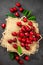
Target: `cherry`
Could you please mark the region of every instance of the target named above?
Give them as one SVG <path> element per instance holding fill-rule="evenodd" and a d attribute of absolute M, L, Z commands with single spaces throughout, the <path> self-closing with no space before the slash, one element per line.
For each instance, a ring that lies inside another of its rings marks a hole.
<path fill-rule="evenodd" d="M 24 47 L 25 46 L 24 43 L 21 43 L 21 46 Z"/>
<path fill-rule="evenodd" d="M 28 38 L 32 41 L 33 41 L 33 37 L 31 36 Z"/>
<path fill-rule="evenodd" d="M 20 37 L 24 37 L 24 33 L 20 33 Z"/>
<path fill-rule="evenodd" d="M 25 46 L 26 47 L 29 45 L 26 43 Z"/>
<path fill-rule="evenodd" d="M 26 48 L 25 46 L 26 50 L 30 50 L 30 46 L 26 46 Z"/>
<path fill-rule="evenodd" d="M 35 27 L 33 25 L 31 29 L 35 31 Z"/>
<path fill-rule="evenodd" d="M 34 34 L 31 30 L 30 33 L 30 35 L 33 35 Z"/>
<path fill-rule="evenodd" d="M 22 40 L 23 39 L 19 37 L 18 39 L 21 43 Z"/>
<path fill-rule="evenodd" d="M 28 31 L 27 33 L 26 31 L 25 36 L 28 37 L 29 35 Z"/>
<path fill-rule="evenodd" d="M 14 58 L 18 61 L 19 60 L 19 56 L 17 56 Z"/>
<path fill-rule="evenodd" d="M 19 9 L 20 12 L 23 12 L 24 9 L 21 7 Z"/>
<path fill-rule="evenodd" d="M 27 61 L 31 59 L 27 56 L 26 56 L 23 58 Z"/>
<path fill-rule="evenodd" d="M 31 44 L 31 42 L 28 38 L 26 41 L 27 44 Z"/>
<path fill-rule="evenodd" d="M 21 5 L 18 1 L 16 4 L 17 7 L 20 7 Z"/>
<path fill-rule="evenodd" d="M 11 39 L 14 41 L 12 42 L 17 42 L 17 39 L 15 38 Z"/>
<path fill-rule="evenodd" d="M 16 11 L 15 16 L 19 17 L 20 16 L 18 12 L 17 13 Z"/>
<path fill-rule="evenodd" d="M 37 40 L 34 36 L 33 41 L 37 41 Z"/>
<path fill-rule="evenodd" d="M 36 37 L 38 37 L 39 39 L 40 35 L 39 33 L 38 33 L 36 33 Z"/>
<path fill-rule="evenodd" d="M 13 13 L 14 13 L 14 8 L 10 8 L 10 12 Z"/>
<path fill-rule="evenodd" d="M 23 60 L 19 60 L 19 64 L 22 65 L 20 64 L 24 64 Z"/>
<path fill-rule="evenodd" d="M 21 30 L 24 32 L 26 31 L 25 28 L 25 26 L 22 26 Z"/>
<path fill-rule="evenodd" d="M 15 13 L 17 10 L 17 8 L 15 7 L 13 9 Z"/>
<path fill-rule="evenodd" d="M 13 42 L 12 39 L 9 39 L 8 42 L 9 43 L 11 44 Z"/>
<path fill-rule="evenodd" d="M 27 22 L 27 18 L 23 18 L 23 21 L 26 22 Z"/>
<path fill-rule="evenodd" d="M 13 37 L 14 36 L 17 36 L 17 33 L 16 32 L 12 32 Z"/>
<path fill-rule="evenodd" d="M 17 26 L 22 26 L 22 23 L 21 22 L 17 22 Z"/>
<path fill-rule="evenodd" d="M 28 25 L 33 26 L 33 24 L 30 20 L 28 23 Z"/>
<path fill-rule="evenodd" d="M 3 23 L 1 26 L 4 30 L 5 26 L 6 28 L 6 24 Z"/>
<path fill-rule="evenodd" d="M 13 44 L 13 46 L 16 50 L 17 49 L 17 45 L 15 44 Z"/>
<path fill-rule="evenodd" d="M 30 31 L 31 30 L 29 26 L 26 25 L 25 27 L 26 31 Z"/>
<path fill-rule="evenodd" d="M 27 40 L 24 38 L 22 38 L 22 42 L 25 42 Z"/>

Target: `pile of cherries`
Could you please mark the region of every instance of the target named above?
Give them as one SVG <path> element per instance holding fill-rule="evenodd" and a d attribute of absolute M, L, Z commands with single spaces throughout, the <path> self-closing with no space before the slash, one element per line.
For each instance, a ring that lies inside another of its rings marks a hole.
<path fill-rule="evenodd" d="M 24 9 L 22 8 L 20 3 L 19 2 L 17 3 L 16 4 L 17 7 L 10 8 L 10 12 L 12 13 L 16 13 L 14 15 L 18 17 L 21 15 L 19 14 L 18 10 L 21 12 L 23 12 Z M 18 6 L 19 8 L 20 9 L 17 8 Z"/>
<path fill-rule="evenodd" d="M 35 32 L 36 28 L 35 30 L 35 27 L 34 27 L 32 22 L 27 20 L 28 19 L 24 17 L 23 20 L 23 22 L 28 22 L 28 25 L 23 25 L 22 22 L 17 22 L 16 25 L 20 27 L 20 28 L 19 32 L 14 32 L 10 33 L 13 35 L 11 36 L 17 36 L 21 46 L 25 48 L 26 50 L 30 50 L 30 46 L 29 45 L 33 43 L 34 40 L 35 42 L 39 40 L 40 36 L 40 34 Z M 12 42 L 16 42 L 17 43 L 17 41 L 16 37 L 12 39 L 9 39 L 8 41 L 11 45 Z M 12 46 L 17 49 L 18 48 L 17 44 L 12 44 L 14 45 Z"/>

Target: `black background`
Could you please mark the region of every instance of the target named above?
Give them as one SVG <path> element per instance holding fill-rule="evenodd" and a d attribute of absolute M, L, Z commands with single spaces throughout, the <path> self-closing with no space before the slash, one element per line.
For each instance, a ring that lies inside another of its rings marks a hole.
<path fill-rule="evenodd" d="M 32 14 L 36 16 L 37 20 L 38 24 L 39 22 L 39 27 L 41 35 L 43 36 L 43 0 L 0 0 L 0 24 L 1 26 L 1 24 L 7 22 L 5 20 L 6 16 L 5 15 L 9 12 L 9 8 L 12 7 L 14 7 L 16 2 L 20 1 L 19 2 L 23 5 L 21 6 L 25 8 L 25 9 L 32 10 L 33 13 Z M 36 53 L 36 54 L 31 56 L 31 60 L 27 62 L 25 61 L 24 60 L 25 64 L 26 65 L 43 65 L 43 38 L 40 42 L 40 47 L 38 53 Z M 1 47 L 0 48 L 0 65 L 20 65 L 14 60 L 15 61 L 11 61 L 7 52 L 6 49 L 5 49 Z M 1 39 L 3 30 L 1 27 L 0 25 L 0 40 Z"/>

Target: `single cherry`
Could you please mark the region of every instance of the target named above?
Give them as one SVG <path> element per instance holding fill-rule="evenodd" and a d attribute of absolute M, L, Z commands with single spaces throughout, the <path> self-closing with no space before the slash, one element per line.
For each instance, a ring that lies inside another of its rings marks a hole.
<path fill-rule="evenodd" d="M 15 7 L 13 9 L 15 13 L 17 10 L 17 8 Z"/>
<path fill-rule="evenodd" d="M 25 46 L 26 50 L 30 50 L 30 46 L 26 46 L 26 48 Z"/>
<path fill-rule="evenodd" d="M 30 31 L 31 30 L 29 26 L 26 25 L 25 27 L 26 31 Z"/>
<path fill-rule="evenodd" d="M 17 56 L 14 58 L 18 61 L 19 60 L 19 56 Z"/>
<path fill-rule="evenodd" d="M 22 38 L 22 42 L 25 42 L 27 40 L 24 38 Z"/>
<path fill-rule="evenodd" d="M 9 43 L 11 44 L 13 42 L 12 39 L 9 39 L 8 42 Z"/>
<path fill-rule="evenodd" d="M 26 31 L 25 36 L 28 37 L 29 35 L 28 31 L 27 33 Z"/>
<path fill-rule="evenodd" d="M 24 43 L 21 43 L 21 46 L 24 47 L 25 46 Z"/>
<path fill-rule="evenodd" d="M 20 33 L 20 37 L 24 37 L 24 33 Z"/>
<path fill-rule="evenodd" d="M 17 44 L 13 44 L 13 46 L 16 50 L 17 48 Z"/>
<path fill-rule="evenodd" d="M 18 1 L 16 4 L 17 7 L 20 7 L 21 5 Z"/>
<path fill-rule="evenodd" d="M 19 62 L 17 62 L 21 65 L 24 64 L 23 60 L 19 60 Z"/>
<path fill-rule="evenodd" d="M 21 28 L 22 24 L 21 22 L 17 22 L 17 26 L 20 26 Z"/>
<path fill-rule="evenodd" d="M 27 61 L 31 59 L 27 56 L 26 56 L 23 58 Z"/>
<path fill-rule="evenodd" d="M 33 35 L 34 34 L 31 30 L 30 33 L 30 35 Z"/>
<path fill-rule="evenodd" d="M 20 38 L 19 36 L 18 39 L 21 43 L 22 39 L 21 36 Z"/>
<path fill-rule="evenodd" d="M 4 29 L 6 26 L 7 25 L 3 23 L 2 25 L 1 23 L 1 27 Z"/>
<path fill-rule="evenodd" d="M 14 36 L 17 36 L 17 33 L 16 32 L 12 32 L 13 37 Z"/>
<path fill-rule="evenodd" d="M 12 39 L 13 42 L 17 42 L 17 39 L 15 38 Z"/>
<path fill-rule="evenodd" d="M 17 13 L 16 11 L 15 16 L 19 17 L 20 16 L 18 12 Z"/>
<path fill-rule="evenodd" d="M 30 20 L 28 23 L 28 25 L 33 26 L 33 24 Z"/>
<path fill-rule="evenodd" d="M 21 7 L 19 9 L 20 12 L 23 12 L 24 9 Z"/>
<path fill-rule="evenodd" d="M 14 13 L 14 8 L 10 8 L 10 12 L 13 13 Z"/>
<path fill-rule="evenodd" d="M 21 29 L 24 33 L 26 30 L 25 31 L 25 27 L 24 24 L 21 28 Z"/>
<path fill-rule="evenodd" d="M 27 18 L 24 17 L 23 20 L 25 22 L 27 22 Z"/>

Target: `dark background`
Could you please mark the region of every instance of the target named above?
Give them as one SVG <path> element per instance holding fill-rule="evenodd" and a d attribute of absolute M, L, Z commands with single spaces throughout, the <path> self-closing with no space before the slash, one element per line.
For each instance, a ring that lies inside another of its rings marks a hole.
<path fill-rule="evenodd" d="M 43 0 L 0 0 L 0 24 L 1 26 L 1 24 L 6 22 L 5 21 L 6 16 L 5 15 L 9 12 L 9 8 L 12 7 L 14 7 L 16 2 L 20 1 L 19 2 L 23 5 L 21 6 L 25 8 L 25 9 L 32 10 L 34 16 L 35 15 L 37 19 L 38 24 L 39 22 L 39 27 L 41 35 L 43 36 Z M 31 56 L 31 60 L 27 62 L 25 61 L 24 60 L 25 64 L 26 65 L 43 65 L 43 38 L 40 42 L 40 47 L 38 53 L 35 54 Z M 7 52 L 4 48 L 0 47 L 0 65 L 18 65 L 18 63 L 14 60 L 15 61 L 11 61 Z M 0 39 L 2 36 L 3 29 L 1 27 L 0 25 L 0 28 Z"/>

